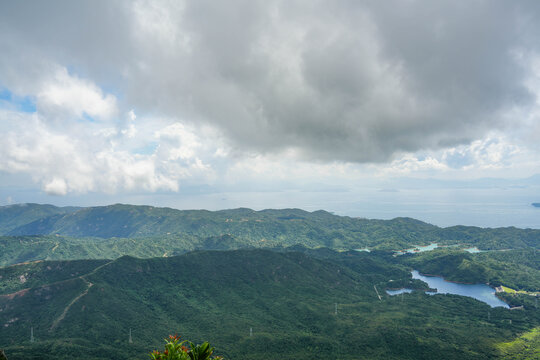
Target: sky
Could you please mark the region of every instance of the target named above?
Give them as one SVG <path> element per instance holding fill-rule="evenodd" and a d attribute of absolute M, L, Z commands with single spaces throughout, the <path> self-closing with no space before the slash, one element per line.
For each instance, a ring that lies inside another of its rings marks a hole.
<path fill-rule="evenodd" d="M 540 211 L 530 205 L 540 201 L 540 24 L 539 1 L 339 1 L 208 0 L 186 1 L 0 1 L 0 205 L 27 202 L 88 206 L 125 202 L 183 209 L 268 208 L 296 207 L 311 210 L 323 209 L 344 215 L 372 218 L 410 216 L 439 225 L 518 226 L 540 228 Z"/>

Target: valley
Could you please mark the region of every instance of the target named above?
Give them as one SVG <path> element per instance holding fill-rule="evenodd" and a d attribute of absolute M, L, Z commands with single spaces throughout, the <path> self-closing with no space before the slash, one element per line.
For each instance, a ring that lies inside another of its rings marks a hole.
<path fill-rule="evenodd" d="M 0 274 L 0 346 L 11 359 L 144 359 L 150 351 L 161 346 L 164 337 L 176 333 L 195 342 L 210 341 L 218 354 L 228 359 L 310 359 L 316 356 L 343 359 L 488 359 L 510 357 L 509 347 L 501 345 L 512 341 L 540 326 L 540 317 L 536 297 L 523 293 L 497 294 L 509 305 L 523 309 L 514 311 L 489 305 L 466 296 L 450 295 L 432 296 L 418 290 L 392 297 L 384 290 L 403 288 L 426 290 L 430 285 L 411 276 L 412 269 L 464 283 L 486 283 L 528 292 L 539 291 L 540 265 L 536 253 L 540 238 L 537 230 L 462 228 L 455 229 L 439 228 L 411 219 L 398 219 L 387 221 L 345 218 L 322 212 L 309 213 L 298 210 L 271 210 L 259 212 L 243 209 L 220 212 L 190 212 L 190 217 L 181 219 L 175 209 L 167 216 L 168 210 L 122 205 L 122 212 L 116 206 L 85 210 L 105 225 L 115 223 L 116 229 L 147 229 L 164 235 L 131 237 L 98 237 L 91 232 L 72 233 L 71 217 L 76 215 L 79 228 L 96 229 L 90 219 L 85 226 L 78 210 L 61 215 L 63 227 L 55 225 L 36 234 L 3 235 Z M 435 241 L 453 246 L 395 256 L 395 251 L 421 244 L 429 245 Z M 494 247 L 489 234 L 505 238 L 507 251 L 467 252 L 463 248 L 473 246 L 486 250 Z M 23 221 L 37 222 L 19 214 L 20 223 L 16 228 L 31 228 Z M 159 224 L 145 211 L 156 211 L 163 221 Z M 18 221 L 12 216 L 10 222 L 12 227 Z M 132 235 L 134 230 L 116 235 Z M 41 223 L 52 223 L 48 216 Z M 371 251 L 354 251 L 366 247 Z"/>

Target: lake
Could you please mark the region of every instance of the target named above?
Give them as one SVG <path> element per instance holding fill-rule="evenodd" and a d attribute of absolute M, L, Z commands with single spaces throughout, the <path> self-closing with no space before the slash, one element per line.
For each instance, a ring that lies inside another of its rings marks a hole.
<path fill-rule="evenodd" d="M 488 304 L 492 307 L 501 307 L 510 308 L 507 304 L 495 296 L 495 290 L 491 287 L 485 284 L 460 284 L 444 280 L 442 277 L 436 276 L 425 276 L 420 274 L 417 270 L 412 270 L 412 275 L 413 279 L 419 279 L 427 283 L 430 288 L 436 288 L 438 293 L 433 293 L 427 292 L 430 294 L 453 294 L 471 297 Z"/>

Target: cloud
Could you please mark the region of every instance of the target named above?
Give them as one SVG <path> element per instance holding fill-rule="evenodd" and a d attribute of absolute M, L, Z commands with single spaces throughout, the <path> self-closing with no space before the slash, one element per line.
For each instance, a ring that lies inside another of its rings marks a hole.
<path fill-rule="evenodd" d="M 52 195 L 65 195 L 69 193 L 103 192 L 110 193 L 125 191 L 178 191 L 182 179 L 199 179 L 204 178 L 207 182 L 212 176 L 212 168 L 200 157 L 215 152 L 214 148 L 206 149 L 200 145 L 200 140 L 193 130 L 176 123 L 157 130 L 151 139 L 157 143 L 155 150 L 147 154 L 139 154 L 130 152 L 131 142 L 142 143 L 145 139 L 137 139 L 133 133 L 113 130 L 105 131 L 92 131 L 97 125 L 93 123 L 80 122 L 68 128 L 61 128 L 44 120 L 38 113 L 31 114 L 0 109 L 0 123 L 4 126 L 9 123 L 9 129 L 3 133 L 3 140 L 0 144 L 0 171 L 26 174 L 41 185 L 43 191 Z M 132 120 L 135 114 L 130 114 Z"/>
<path fill-rule="evenodd" d="M 104 95 L 100 88 L 91 82 L 77 77 L 69 75 L 65 68 L 58 68 L 51 77 L 45 81 L 37 93 L 37 107 L 40 113 L 48 117 L 55 117 L 60 113 L 64 116 L 75 118 L 79 118 L 86 116 L 100 120 L 106 120 L 116 115 L 118 111 L 115 96 L 108 94 Z"/>
<path fill-rule="evenodd" d="M 67 185 L 65 180 L 61 178 L 53 178 L 50 182 L 46 183 L 43 188 L 46 193 L 53 195 L 66 195 L 68 191 Z"/>
<path fill-rule="evenodd" d="M 108 84 L 122 93 L 124 106 L 219 128 L 235 152 L 278 153 L 293 149 L 300 158 L 319 161 L 377 162 L 390 160 L 399 153 L 456 146 L 481 138 L 492 129 L 513 128 L 503 115 L 511 108 L 526 108 L 536 102 L 536 95 L 526 83 L 533 70 L 530 65 L 516 58 L 517 53 L 535 57 L 539 48 L 537 16 L 540 10 L 537 2 L 474 1 L 460 4 L 450 1 L 429 2 L 409 1 L 382 5 L 375 2 L 322 2 L 240 1 L 224 4 L 211 1 L 144 1 L 111 3 L 98 1 L 73 3 L 58 1 L 31 7 L 23 2 L 3 5 L 3 48 L 16 55 L 0 63 L 0 74 L 12 73 L 19 58 L 29 54 L 38 54 L 39 63 L 47 62 L 75 67 L 97 83 Z M 70 107 L 74 113 L 93 111 L 96 116 L 112 116 L 115 100 L 74 77 L 64 90 L 73 86 L 88 102 Z M 54 91 L 54 86 L 45 98 L 49 104 L 72 103 L 73 92 Z M 42 65 L 26 60 L 22 72 L 34 73 Z M 19 71 L 9 77 L 14 85 L 26 81 Z M 24 50 L 12 50 L 22 43 Z"/>
<path fill-rule="evenodd" d="M 468 145 L 449 149 L 444 151 L 441 157 L 447 163 L 455 168 L 472 168 L 487 169 L 491 168 L 495 169 L 506 168 L 510 166 L 518 158 L 523 156 L 523 151 L 520 147 L 508 142 L 504 136 L 494 137 L 489 136 L 483 139 L 474 141 Z"/>
<path fill-rule="evenodd" d="M 272 182 L 304 184 L 315 178 L 345 187 L 359 179 L 406 175 L 427 176 L 454 176 L 459 173 L 508 175 L 508 169 L 526 176 L 537 167 L 540 102 L 540 75 L 539 4 L 534 1 L 513 2 L 476 0 L 461 4 L 450 1 L 394 1 L 391 5 L 368 1 L 348 2 L 235 0 L 231 2 L 147 0 L 109 2 L 95 1 L 8 2 L 0 6 L 0 89 L 6 89 L 0 108 L 0 129 L 5 137 L 0 144 L 0 171 L 30 175 L 46 193 L 61 195 L 86 192 L 157 191 L 180 191 L 182 184 L 254 183 L 272 186 Z"/>
<path fill-rule="evenodd" d="M 395 160 L 387 164 L 376 164 L 366 165 L 370 172 L 384 177 L 407 176 L 412 176 L 424 178 L 465 179 L 485 177 L 498 177 L 502 178 L 513 177 L 527 177 L 535 174 L 538 164 L 538 154 L 522 144 L 518 145 L 513 137 L 501 132 L 492 131 L 482 138 L 463 145 L 441 149 L 437 151 L 420 151 L 413 153 L 404 153 L 397 156 Z"/>

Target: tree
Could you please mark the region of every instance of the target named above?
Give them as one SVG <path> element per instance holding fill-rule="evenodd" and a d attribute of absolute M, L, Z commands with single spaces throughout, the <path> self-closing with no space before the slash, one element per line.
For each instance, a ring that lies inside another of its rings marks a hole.
<path fill-rule="evenodd" d="M 202 344 L 196 345 L 187 340 L 181 341 L 179 335 L 170 335 L 168 339 L 164 339 L 166 343 L 165 346 L 165 350 L 161 352 L 155 349 L 149 356 L 154 360 L 201 360 L 224 359 L 221 357 L 216 357 L 212 356 L 214 349 L 207 341 Z M 190 347 L 187 347 L 183 344 L 186 344 Z"/>

